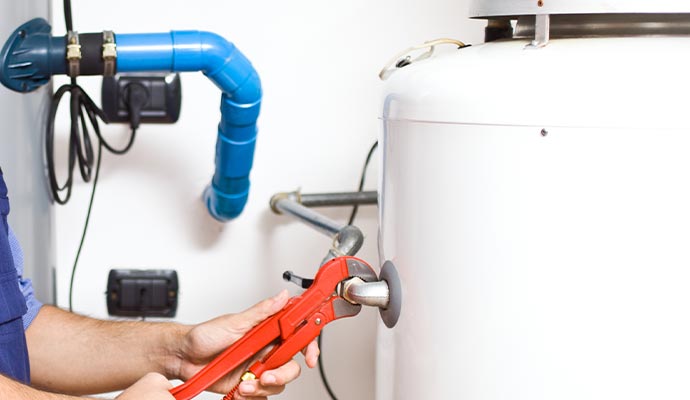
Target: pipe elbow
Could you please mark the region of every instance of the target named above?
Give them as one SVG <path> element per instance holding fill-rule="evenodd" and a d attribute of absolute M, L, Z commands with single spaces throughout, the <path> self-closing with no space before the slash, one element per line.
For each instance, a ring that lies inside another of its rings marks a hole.
<path fill-rule="evenodd" d="M 235 45 L 219 35 L 211 32 L 199 31 L 199 42 L 202 54 L 202 64 L 200 70 L 237 104 L 252 104 L 260 101 L 262 96 L 261 83 L 258 75 L 248 59 L 244 55 Z"/>
<path fill-rule="evenodd" d="M 220 110 L 221 114 L 215 156 L 216 169 L 211 184 L 204 190 L 203 199 L 211 215 L 218 220 L 224 222 L 239 216 L 247 201 L 249 188 L 249 173 L 252 168 L 257 130 L 256 124 L 260 111 L 262 92 L 259 75 L 249 61 L 234 44 L 215 33 L 194 30 L 152 34 L 124 34 L 116 36 L 118 48 L 118 70 L 131 71 L 141 69 L 143 65 L 146 70 L 201 71 L 222 91 Z"/>
<path fill-rule="evenodd" d="M 257 131 L 256 122 L 259 116 L 262 96 L 261 83 L 258 74 L 249 61 L 234 44 L 217 34 L 203 31 L 171 31 L 171 38 L 174 50 L 173 61 L 173 70 L 180 71 L 198 70 L 204 73 L 223 93 L 221 97 L 221 120 L 218 126 L 218 139 L 216 147 L 216 169 L 212 182 L 204 192 L 204 200 L 211 215 L 218 220 L 224 222 L 239 216 L 247 201 L 249 189 L 249 173 L 252 167 Z"/>
<path fill-rule="evenodd" d="M 199 40 L 203 63 L 200 70 L 224 92 L 221 98 L 221 119 L 218 129 L 218 140 L 216 148 L 216 171 L 211 184 L 205 192 L 205 200 L 211 216 L 220 221 L 227 221 L 236 217 L 241 213 L 248 199 L 250 181 L 249 174 L 252 167 L 257 133 L 256 122 L 259 116 L 262 95 L 261 84 L 258 74 L 249 61 L 234 45 L 221 36 L 210 32 L 199 32 Z"/>
<path fill-rule="evenodd" d="M 388 307 L 390 299 L 390 291 L 387 281 L 366 282 L 360 278 L 356 277 L 350 279 L 343 284 L 341 288 L 341 296 L 351 303 L 376 307 L 383 309 Z"/>
<path fill-rule="evenodd" d="M 361 230 L 355 226 L 349 225 L 343 228 L 338 234 L 335 239 L 335 246 L 339 251 L 341 253 L 347 255 L 354 255 L 361 249 L 364 240 L 364 236 Z"/>
<path fill-rule="evenodd" d="M 332 248 L 328 252 L 326 256 L 322 261 L 322 265 L 334 258 L 345 255 L 354 256 L 361 249 L 364 240 L 364 236 L 360 229 L 352 225 L 347 225 L 339 230 L 338 233 L 334 236 L 334 240 Z"/>

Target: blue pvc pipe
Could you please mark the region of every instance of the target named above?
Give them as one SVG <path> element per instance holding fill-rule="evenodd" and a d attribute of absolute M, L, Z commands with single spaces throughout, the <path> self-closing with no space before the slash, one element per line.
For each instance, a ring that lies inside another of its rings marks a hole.
<path fill-rule="evenodd" d="M 167 33 L 131 34 L 116 34 L 118 72 L 163 71 L 183 72 L 188 71 L 201 71 L 223 91 L 221 98 L 221 119 L 218 129 L 218 139 L 216 147 L 216 170 L 211 183 L 204 192 L 204 199 L 212 216 L 221 221 L 227 221 L 239 215 L 247 202 L 250 183 L 249 174 L 252 167 L 257 130 L 256 123 L 259 114 L 262 94 L 260 79 L 249 61 L 233 44 L 216 34 L 197 31 L 174 31 Z"/>

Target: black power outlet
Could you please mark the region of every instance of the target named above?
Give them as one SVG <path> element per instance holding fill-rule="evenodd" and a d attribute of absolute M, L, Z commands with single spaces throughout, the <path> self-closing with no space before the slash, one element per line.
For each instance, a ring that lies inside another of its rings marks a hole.
<path fill-rule="evenodd" d="M 103 78 L 101 97 L 103 110 L 108 118 L 108 122 L 116 122 L 123 123 L 130 122 L 130 117 L 128 107 L 129 92 L 133 85 L 141 85 L 147 93 L 146 101 L 140 111 L 140 123 L 175 123 L 179 118 L 181 106 L 181 83 L 179 74 L 173 73 L 149 73 L 145 74 L 135 73 L 128 73 Z"/>
<path fill-rule="evenodd" d="M 176 270 L 147 270 L 125 269 L 114 269 L 109 272 L 106 297 L 109 315 L 135 317 L 174 317 L 177 309 L 179 284 Z"/>

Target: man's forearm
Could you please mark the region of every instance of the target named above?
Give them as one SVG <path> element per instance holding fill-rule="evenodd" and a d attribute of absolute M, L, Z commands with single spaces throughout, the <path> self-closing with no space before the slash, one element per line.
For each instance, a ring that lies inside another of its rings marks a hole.
<path fill-rule="evenodd" d="M 155 323 L 108 321 L 101 321 L 72 314 L 54 307 L 44 306 L 27 331 L 27 338 L 31 368 L 32 386 L 43 389 L 78 395 L 105 392 L 123 389 L 129 386 L 148 372 L 158 372 L 170 378 L 176 377 L 179 360 L 178 350 L 182 339 L 190 327 L 169 323 Z"/>
<path fill-rule="evenodd" d="M 87 399 L 39 391 L 10 379 L 4 376 L 0 375 L 0 398 L 4 399 L 21 400 L 87 400 Z"/>

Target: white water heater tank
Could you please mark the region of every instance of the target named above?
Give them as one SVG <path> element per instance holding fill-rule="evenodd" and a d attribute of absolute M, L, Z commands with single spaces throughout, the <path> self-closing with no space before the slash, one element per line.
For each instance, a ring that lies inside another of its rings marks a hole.
<path fill-rule="evenodd" d="M 477 17 L 517 19 L 514 37 L 460 49 L 397 68 L 386 82 L 383 116 L 383 160 L 380 207 L 380 257 L 396 266 L 401 282 L 401 313 L 393 329 L 380 325 L 377 360 L 377 400 L 448 399 L 479 400 L 533 400 L 688 399 L 690 370 L 690 13 L 690 5 L 676 1 L 613 1 L 605 2 L 536 0 L 532 2 L 488 1 L 474 7 Z"/>

